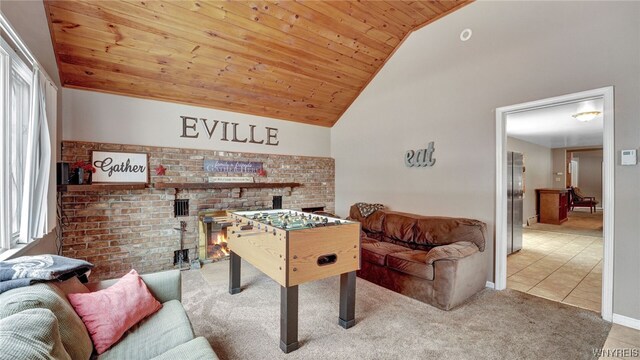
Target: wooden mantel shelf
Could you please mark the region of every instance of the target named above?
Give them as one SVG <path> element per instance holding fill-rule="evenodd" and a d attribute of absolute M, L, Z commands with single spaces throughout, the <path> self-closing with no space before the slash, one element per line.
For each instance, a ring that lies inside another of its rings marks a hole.
<path fill-rule="evenodd" d="M 95 183 L 91 184 L 73 185 L 74 184 L 58 185 L 57 188 L 57 192 L 75 192 L 104 191 L 127 190 L 142 190 L 147 187 L 147 183 Z"/>
<path fill-rule="evenodd" d="M 238 182 L 228 183 L 172 183 L 158 182 L 153 186 L 157 189 L 171 189 L 169 188 L 178 189 L 217 189 L 252 188 L 276 188 L 297 187 L 301 185 L 300 183 L 268 183 L 264 182 L 258 183 L 242 183 Z"/>

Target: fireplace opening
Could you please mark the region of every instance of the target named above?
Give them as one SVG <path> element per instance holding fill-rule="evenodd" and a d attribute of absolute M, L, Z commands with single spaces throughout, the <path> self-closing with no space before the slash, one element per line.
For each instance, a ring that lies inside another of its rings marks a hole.
<path fill-rule="evenodd" d="M 272 203 L 272 209 L 282 209 L 282 196 L 273 196 Z"/>
<path fill-rule="evenodd" d="M 189 264 L 189 249 L 183 249 L 179 250 L 175 250 L 174 252 L 173 263 L 174 266 L 178 265 L 182 266 L 184 264 Z"/>
<path fill-rule="evenodd" d="M 213 262 L 229 258 L 229 250 L 227 244 L 227 227 L 232 224 L 226 221 L 226 211 L 209 210 L 199 211 L 199 247 L 198 252 L 200 260 L 204 262 Z"/>
<path fill-rule="evenodd" d="M 303 208 L 301 209 L 303 212 L 312 213 L 319 211 L 324 211 L 325 207 L 306 207 L 308 208 Z"/>

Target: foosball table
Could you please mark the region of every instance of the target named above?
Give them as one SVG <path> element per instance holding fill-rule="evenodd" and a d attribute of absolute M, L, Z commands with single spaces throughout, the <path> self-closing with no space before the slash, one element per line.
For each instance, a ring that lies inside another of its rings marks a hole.
<path fill-rule="evenodd" d="M 228 245 L 230 252 L 230 272 L 229 293 L 234 294 L 241 292 L 240 283 L 241 257 L 281 285 L 281 335 L 280 348 L 286 353 L 298 349 L 298 285 L 332 276 L 340 275 L 339 325 L 347 329 L 355 324 L 355 273 L 360 267 L 360 223 L 326 216 L 291 210 L 266 210 L 229 212 L 226 218 Z"/>

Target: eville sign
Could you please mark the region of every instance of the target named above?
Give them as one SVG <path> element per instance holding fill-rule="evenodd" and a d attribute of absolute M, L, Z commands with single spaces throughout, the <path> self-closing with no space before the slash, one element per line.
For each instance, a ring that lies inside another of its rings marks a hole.
<path fill-rule="evenodd" d="M 198 118 L 186 116 L 180 116 L 182 120 L 182 138 L 198 138 L 201 133 L 211 139 L 215 136 L 222 141 L 228 141 L 242 143 L 261 144 L 275 146 L 279 144 L 277 128 L 265 127 L 256 133 L 256 125 L 248 125 L 248 129 L 237 129 L 241 125 L 238 123 L 215 120 L 210 120 L 203 118 Z"/>

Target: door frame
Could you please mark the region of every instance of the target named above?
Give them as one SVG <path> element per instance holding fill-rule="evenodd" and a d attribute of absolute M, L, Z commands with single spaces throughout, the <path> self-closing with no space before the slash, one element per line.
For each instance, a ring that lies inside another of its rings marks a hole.
<path fill-rule="evenodd" d="M 508 114 L 597 98 L 602 98 L 604 102 L 602 115 L 604 124 L 603 135 L 603 206 L 604 211 L 603 222 L 603 259 L 601 316 L 605 320 L 611 322 L 613 317 L 613 274 L 614 226 L 614 180 L 615 160 L 614 137 L 614 86 L 600 88 L 524 103 L 502 107 L 496 109 L 496 210 L 495 218 L 496 222 L 495 278 L 495 290 L 505 290 L 507 283 L 507 200 L 506 193 L 507 185 L 506 173 L 507 169 L 506 154 L 507 149 L 506 118 Z"/>

